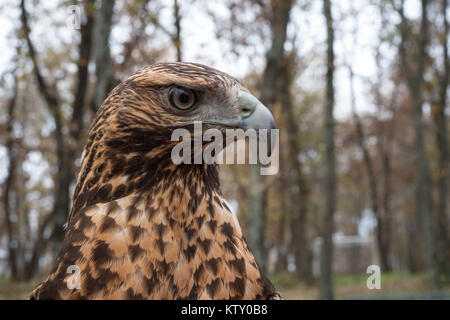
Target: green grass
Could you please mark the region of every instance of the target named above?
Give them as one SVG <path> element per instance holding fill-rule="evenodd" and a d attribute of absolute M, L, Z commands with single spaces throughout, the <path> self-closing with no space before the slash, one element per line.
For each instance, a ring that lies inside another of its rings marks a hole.
<path fill-rule="evenodd" d="M 294 287 L 297 283 L 296 275 L 295 273 L 291 273 L 285 272 L 287 273 L 281 273 L 272 275 L 269 277 L 272 282 L 275 286 L 277 288 L 279 288 L 279 290 L 284 289 L 290 289 Z"/>
<path fill-rule="evenodd" d="M 428 293 L 432 297 L 443 297 L 450 298 L 450 287 L 438 292 L 432 292 L 430 286 L 429 275 L 425 273 L 413 274 L 404 271 L 400 272 L 381 273 L 381 290 L 369 290 L 366 285 L 369 274 L 347 275 L 343 275 L 335 276 L 333 280 L 336 299 L 376 299 L 380 298 L 384 299 L 399 298 L 411 299 L 416 298 L 426 298 Z M 317 299 L 318 295 L 318 290 L 317 283 L 306 285 L 298 282 L 294 273 L 283 273 L 270 276 L 270 278 L 274 284 L 286 299 Z"/>
<path fill-rule="evenodd" d="M 12 281 L 4 276 L 0 276 L 0 300 L 19 300 L 26 299 L 28 295 L 37 285 L 43 278 L 32 279 L 27 281 Z"/>
<path fill-rule="evenodd" d="M 381 274 L 381 282 L 391 283 L 407 281 L 411 281 L 415 280 L 419 278 L 427 278 L 426 274 L 414 274 L 407 272 L 386 272 Z M 370 274 L 360 274 L 356 275 L 343 275 L 334 277 L 333 282 L 335 286 L 342 286 L 356 284 L 366 283 L 367 278 Z"/>
<path fill-rule="evenodd" d="M 428 298 L 422 294 L 430 292 L 429 279 L 428 275 L 424 273 L 417 274 L 413 274 L 406 272 L 381 273 L 381 290 L 369 290 L 366 286 L 366 282 L 368 274 L 334 276 L 334 283 L 335 295 L 337 299 L 376 299 L 381 298 L 385 299 L 400 298 L 410 299 L 419 298 Z M 307 285 L 298 282 L 295 273 L 281 273 L 281 274 L 270 275 L 270 279 L 281 293 L 285 299 L 317 299 L 318 295 L 318 290 L 316 282 Z M 18 282 L 12 281 L 4 276 L 0 276 L 0 300 L 9 299 L 25 299 L 28 295 L 43 278 L 38 278 L 27 281 Z M 431 297 L 444 298 L 450 299 L 450 286 L 441 291 L 432 293 Z"/>

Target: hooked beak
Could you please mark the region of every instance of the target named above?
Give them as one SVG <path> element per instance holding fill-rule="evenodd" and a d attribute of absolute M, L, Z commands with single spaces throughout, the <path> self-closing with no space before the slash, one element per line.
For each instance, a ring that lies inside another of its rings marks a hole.
<path fill-rule="evenodd" d="M 227 128 L 227 127 L 247 129 L 253 129 L 257 131 L 259 139 L 260 137 L 260 129 L 266 130 L 267 135 L 265 139 L 267 142 L 267 150 L 270 156 L 275 146 L 275 137 L 271 129 L 277 129 L 273 116 L 267 107 L 261 103 L 258 99 L 248 92 L 239 89 L 238 96 L 239 117 L 234 119 L 210 119 L 200 120 L 202 123 L 221 126 Z M 191 125 L 195 123 L 195 121 L 179 121 L 176 125 Z"/>
<path fill-rule="evenodd" d="M 266 106 L 261 103 L 258 99 L 251 94 L 244 91 L 240 91 L 238 95 L 238 101 L 241 115 L 242 119 L 241 123 L 241 127 L 249 129 L 268 129 L 268 130 L 277 128 L 272 114 Z"/>
<path fill-rule="evenodd" d="M 246 129 L 255 129 L 257 132 L 261 129 L 267 129 L 267 136 L 268 150 L 270 154 L 274 147 L 274 140 L 272 136 L 272 129 L 277 129 L 273 116 L 269 109 L 250 93 L 243 91 L 239 91 L 238 96 L 238 100 L 240 111 L 241 116 L 240 127 Z"/>

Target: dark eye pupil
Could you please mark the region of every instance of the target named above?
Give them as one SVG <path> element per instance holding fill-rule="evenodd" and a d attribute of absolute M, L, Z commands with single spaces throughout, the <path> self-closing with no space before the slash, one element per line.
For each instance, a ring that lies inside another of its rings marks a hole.
<path fill-rule="evenodd" d="M 176 87 L 172 87 L 169 92 L 169 97 L 168 97 L 170 102 L 173 107 L 183 110 L 186 110 L 192 107 L 196 104 L 197 100 L 196 94 L 192 91 L 193 90 Z"/>
<path fill-rule="evenodd" d="M 181 93 L 179 97 L 179 101 L 184 104 L 189 102 L 189 96 L 188 94 L 183 92 L 184 93 Z"/>

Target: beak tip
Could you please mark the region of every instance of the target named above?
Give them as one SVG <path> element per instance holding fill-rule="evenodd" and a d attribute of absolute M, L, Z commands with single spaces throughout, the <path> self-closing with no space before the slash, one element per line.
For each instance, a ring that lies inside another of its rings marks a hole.
<path fill-rule="evenodd" d="M 274 141 L 275 141 L 274 133 L 271 129 L 278 129 L 272 114 L 270 110 L 255 97 L 247 92 L 241 92 L 238 99 L 239 99 L 240 109 L 243 110 L 251 110 L 251 112 L 246 112 L 244 117 L 242 115 L 241 126 L 243 128 L 250 129 L 254 129 L 258 131 L 261 129 L 267 130 L 267 152 L 270 157 L 275 147 Z"/>

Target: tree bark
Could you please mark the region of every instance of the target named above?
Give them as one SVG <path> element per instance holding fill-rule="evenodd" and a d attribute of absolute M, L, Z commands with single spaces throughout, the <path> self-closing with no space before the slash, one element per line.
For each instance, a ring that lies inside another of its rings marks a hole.
<path fill-rule="evenodd" d="M 38 260 L 50 240 L 54 242 L 57 249 L 64 239 L 64 228 L 70 208 L 70 186 L 74 177 L 74 159 L 79 148 L 81 133 L 83 129 L 83 118 L 88 78 L 88 64 L 90 59 L 94 13 L 94 0 L 87 1 L 85 5 L 87 21 L 81 27 L 81 41 L 79 45 L 79 55 L 77 75 L 77 84 L 73 106 L 72 118 L 69 123 L 69 135 L 63 134 L 63 119 L 60 108 L 60 103 L 57 92 L 50 90 L 50 87 L 43 77 L 39 66 L 35 49 L 30 36 L 30 29 L 24 0 L 21 0 L 21 19 L 30 57 L 32 61 L 39 90 L 51 113 L 55 123 L 55 135 L 57 155 L 57 172 L 54 195 L 54 202 L 52 210 L 47 218 L 45 218 L 39 228 L 38 238 L 32 251 L 32 256 L 25 269 L 26 278 L 32 277 L 38 266 Z M 49 224 L 53 225 L 50 238 L 44 238 L 43 233 Z"/>
<path fill-rule="evenodd" d="M 70 128 L 70 133 L 72 138 L 76 143 L 75 147 L 78 147 L 78 142 L 83 131 L 83 116 L 85 112 L 86 98 L 89 73 L 88 68 L 91 55 L 93 40 L 92 38 L 94 25 L 95 7 L 95 0 L 87 0 L 85 4 L 86 19 L 86 23 L 81 26 L 80 30 L 81 36 L 81 40 L 79 44 L 79 55 L 77 65 L 77 84 L 73 106 Z M 76 148 L 72 148 L 72 150 L 76 150 Z"/>
<path fill-rule="evenodd" d="M 388 252 L 386 249 L 384 223 L 379 208 L 378 201 L 378 184 L 375 175 L 373 163 L 369 150 L 367 146 L 364 132 L 361 121 L 356 109 L 356 99 L 354 89 L 354 74 L 351 65 L 348 66 L 350 77 L 351 105 L 352 115 L 355 127 L 357 141 L 360 149 L 363 155 L 363 160 L 367 173 L 370 198 L 370 205 L 374 216 L 377 220 L 376 236 L 381 263 L 382 271 L 389 271 L 390 269 Z"/>
<path fill-rule="evenodd" d="M 284 193 L 284 186 L 287 182 L 285 181 L 286 179 L 280 177 L 278 189 L 280 190 L 281 202 L 281 206 L 280 208 L 281 212 L 278 227 L 277 250 L 277 258 L 275 268 L 275 273 L 281 273 L 286 271 L 288 267 L 288 252 L 286 242 L 286 236 L 285 238 L 289 207 L 286 202 L 289 201 L 290 197 L 286 197 Z"/>
<path fill-rule="evenodd" d="M 287 145 L 285 146 L 287 155 L 286 164 L 290 170 L 287 178 L 289 191 L 288 193 L 289 197 L 291 216 L 291 246 L 294 251 L 297 275 L 299 280 L 307 282 L 312 278 L 311 262 L 309 258 L 305 226 L 307 214 L 307 207 L 309 190 L 305 175 L 303 171 L 303 165 L 298 156 L 302 149 L 301 134 L 298 121 L 294 111 L 291 89 L 294 80 L 295 60 L 296 52 L 292 51 L 289 55 L 285 55 L 283 59 L 283 68 L 280 77 L 280 84 L 278 89 L 282 112 L 287 131 Z M 297 188 L 292 187 L 297 186 Z"/>
<path fill-rule="evenodd" d="M 181 37 L 181 22 L 180 7 L 178 1 L 179 0 L 174 0 L 174 10 L 175 28 L 175 32 L 173 36 L 173 42 L 175 46 L 177 54 L 177 61 L 182 61 L 182 51 L 181 44 L 182 46 Z"/>
<path fill-rule="evenodd" d="M 381 92 L 382 71 L 381 66 L 379 45 L 377 47 L 375 56 L 378 82 L 376 85 L 375 92 L 375 100 L 378 114 L 377 143 L 378 148 L 381 161 L 382 172 L 381 183 L 382 187 L 381 202 L 382 209 L 379 215 L 379 219 L 378 223 L 383 225 L 383 236 L 382 234 L 383 249 L 379 248 L 379 249 L 384 251 L 386 265 L 384 267 L 384 271 L 392 271 L 392 266 L 389 260 L 391 252 L 392 218 L 391 202 L 392 194 L 392 178 L 391 157 L 390 146 L 392 142 L 393 130 L 394 130 L 393 126 L 394 122 L 388 123 L 382 120 L 382 114 L 383 106 Z M 389 107 L 393 114 L 392 119 L 395 119 L 395 108 L 393 108 L 396 102 L 397 93 L 393 91 Z M 386 23 L 385 18 L 383 18 L 383 23 Z"/>
<path fill-rule="evenodd" d="M 29 55 L 33 64 L 33 68 L 40 94 L 41 94 L 53 118 L 55 125 L 55 129 L 54 134 L 56 143 L 57 163 L 57 175 L 55 183 L 55 187 L 54 202 L 52 210 L 50 214 L 53 217 L 52 222 L 54 222 L 54 230 L 62 230 L 69 210 L 69 193 L 64 187 L 66 175 L 66 167 L 65 146 L 63 132 L 63 120 L 60 108 L 60 102 L 57 93 L 50 89 L 50 87 L 42 75 L 41 70 L 39 66 L 36 52 L 30 36 L 31 31 L 28 22 L 28 18 L 25 6 L 25 1 L 21 0 L 21 18 L 25 39 L 27 43 Z"/>
<path fill-rule="evenodd" d="M 96 68 L 96 86 L 94 90 L 91 102 L 91 110 L 95 113 L 106 97 L 110 89 L 113 75 L 112 70 L 112 63 L 109 42 L 112 24 L 112 19 L 115 0 L 101 0 L 101 6 L 97 13 L 94 28 L 94 37 L 93 35 L 94 45 L 93 51 Z"/>
<path fill-rule="evenodd" d="M 435 136 L 438 155 L 438 172 L 437 179 L 439 200 L 438 201 L 437 224 L 436 228 L 437 234 L 437 275 L 439 278 L 439 282 L 450 282 L 450 244 L 448 232 L 448 192 L 450 161 L 450 156 L 446 113 L 445 111 L 447 103 L 447 92 L 449 79 L 450 69 L 448 50 L 449 24 L 446 16 L 448 5 L 448 0 L 442 0 L 442 14 L 444 22 L 444 33 L 442 39 L 442 53 L 444 64 L 443 72 L 438 74 L 440 88 L 439 89 L 439 102 L 433 106 L 433 118 L 435 129 Z"/>
<path fill-rule="evenodd" d="M 327 33 L 327 62 L 326 85 L 326 99 L 324 107 L 325 146 L 325 169 L 326 173 L 325 182 L 325 203 L 323 229 L 323 240 L 321 250 L 319 292 L 320 299 L 334 299 L 332 277 L 333 243 L 332 239 L 334 228 L 334 213 L 336 205 L 336 197 L 335 140 L 335 121 L 333 113 L 334 105 L 334 86 L 333 82 L 334 74 L 334 34 L 332 12 L 331 4 L 330 0 L 324 0 L 324 11 Z"/>
<path fill-rule="evenodd" d="M 265 236 L 265 208 L 267 192 L 261 181 L 259 166 L 253 165 L 250 171 L 250 178 L 249 182 L 250 187 L 248 205 L 249 209 L 246 216 L 247 236 L 248 244 L 251 249 L 258 264 L 266 272 L 266 252 L 264 242 Z"/>
<path fill-rule="evenodd" d="M 292 0 L 271 0 L 272 15 L 270 20 L 271 30 L 271 46 L 266 55 L 266 64 L 263 75 L 262 82 L 260 89 L 260 99 L 263 104 L 270 106 L 275 104 L 277 96 L 278 83 L 283 67 L 284 44 L 287 36 L 286 33 L 290 12 L 293 2 Z M 253 231 L 248 233 L 248 239 L 249 245 L 252 249 L 259 264 L 265 271 L 266 259 L 264 242 L 260 238 L 264 238 L 264 224 L 265 218 L 264 214 L 265 208 L 261 205 L 266 202 L 267 191 L 264 185 L 262 176 L 260 174 L 260 166 L 254 164 L 250 169 L 250 175 L 252 184 L 255 188 L 250 194 L 248 204 L 247 226 L 254 225 L 259 226 L 259 229 L 254 228 Z"/>
<path fill-rule="evenodd" d="M 407 64 L 405 43 L 407 34 L 406 30 L 407 24 L 407 19 L 404 14 L 403 7 L 404 1 L 401 2 L 401 7 L 399 11 L 401 19 L 401 43 L 399 47 L 402 72 L 406 80 L 413 103 L 414 108 L 413 112 L 416 140 L 415 138 L 417 180 L 415 194 L 416 210 L 416 214 L 421 227 L 427 268 L 432 272 L 432 286 L 438 286 L 436 275 L 436 260 L 435 235 L 433 229 L 432 179 L 428 159 L 426 154 L 424 133 L 425 129 L 425 123 L 423 117 L 423 100 L 422 91 L 428 32 L 428 20 L 427 16 L 428 0 L 421 0 L 421 21 L 417 55 L 415 61 L 416 69 L 412 72 Z"/>
<path fill-rule="evenodd" d="M 5 223 L 8 239 L 8 261 L 11 273 L 11 277 L 14 281 L 20 279 L 20 273 L 19 266 L 17 262 L 18 252 L 18 246 L 19 240 L 17 236 L 16 225 L 13 221 L 12 215 L 14 214 L 17 218 L 17 209 L 12 212 L 15 207 L 11 204 L 13 196 L 14 184 L 15 180 L 17 163 L 16 164 L 15 145 L 13 135 L 14 112 L 16 107 L 17 95 L 17 83 L 14 83 L 13 94 L 8 104 L 7 113 L 8 111 L 8 120 L 6 130 L 7 137 L 6 140 L 6 148 L 8 156 L 8 172 L 5 183 L 3 196 L 4 200 L 3 207 L 4 205 Z"/>

